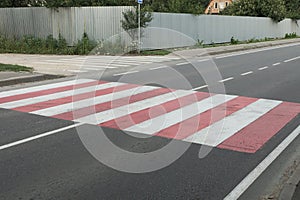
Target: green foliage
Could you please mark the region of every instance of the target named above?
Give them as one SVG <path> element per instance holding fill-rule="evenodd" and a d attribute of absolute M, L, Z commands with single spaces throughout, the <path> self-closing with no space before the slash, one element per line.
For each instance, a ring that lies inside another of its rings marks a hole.
<path fill-rule="evenodd" d="M 284 19 L 285 18 L 287 14 L 284 0 L 265 0 L 263 1 L 259 0 L 237 0 L 222 11 L 221 14 L 228 15 L 248 16 L 265 17 L 269 17 L 273 19 L 274 21 L 278 22 Z"/>
<path fill-rule="evenodd" d="M 287 17 L 292 19 L 296 20 L 300 19 L 300 0 L 285 0 L 285 4 L 287 11 Z"/>
<path fill-rule="evenodd" d="M 74 54 L 82 55 L 86 55 L 87 54 L 97 46 L 96 42 L 89 39 L 88 35 L 86 34 L 88 33 L 84 33 L 82 39 L 78 41 L 77 46 L 76 44 Z"/>
<path fill-rule="evenodd" d="M 33 70 L 33 68 L 22 66 L 18 65 L 4 64 L 0 63 L 0 71 L 6 71 L 21 72 L 19 71 L 32 72 Z"/>
<path fill-rule="evenodd" d="M 95 49 L 96 43 L 89 39 L 85 32 L 83 36 L 78 42 L 75 46 L 68 46 L 66 41 L 60 34 L 58 39 L 53 38 L 51 34 L 45 39 L 37 38 L 33 36 L 25 36 L 19 39 L 13 38 L 7 38 L 0 35 L 0 53 L 15 53 L 38 54 L 65 54 L 74 55 L 72 54 L 84 55 L 88 54 L 94 47 Z"/>
<path fill-rule="evenodd" d="M 121 20 L 122 27 L 129 35 L 133 40 L 137 40 L 138 34 L 138 19 L 139 13 L 138 9 L 133 9 L 135 10 L 128 10 L 122 13 L 124 18 L 125 19 Z M 142 8 L 144 9 L 141 9 L 140 18 L 141 21 L 140 22 L 141 28 L 146 28 L 152 20 L 153 18 L 151 12 L 148 12 L 146 8 Z"/>
<path fill-rule="evenodd" d="M 230 43 L 234 45 L 234 44 L 238 44 L 239 42 L 239 40 L 234 38 L 232 35 L 230 42 Z"/>
<path fill-rule="evenodd" d="M 292 33 L 286 33 L 285 36 L 286 39 L 295 38 L 297 38 L 298 37 L 296 33 L 294 32 Z"/>

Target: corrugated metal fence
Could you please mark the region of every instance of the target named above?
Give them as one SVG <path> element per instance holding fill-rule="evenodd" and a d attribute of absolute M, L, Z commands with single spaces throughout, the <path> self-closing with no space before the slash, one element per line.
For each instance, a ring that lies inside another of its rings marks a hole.
<path fill-rule="evenodd" d="M 254 38 L 258 39 L 268 37 L 282 37 L 287 33 L 295 32 L 300 36 L 300 28 L 294 21 L 287 19 L 279 23 L 274 22 L 268 18 L 225 16 L 202 15 L 196 16 L 188 14 L 153 13 L 154 18 L 149 27 L 144 31 L 143 44 L 143 48 L 166 48 L 188 46 L 195 44 L 198 40 L 207 43 L 216 43 L 229 42 L 231 37 L 241 40 L 246 40 Z M 60 8 L 56 10 L 44 8 L 0 8 L 0 34 L 8 36 L 20 37 L 24 35 L 31 35 L 44 38 L 51 34 L 57 38 L 59 33 L 65 38 L 69 44 L 72 44 L 82 37 L 85 30 L 92 39 L 99 40 L 106 39 L 123 31 L 121 26 L 122 12 L 128 9 L 133 9 L 133 7 L 73 7 L 69 8 Z"/>
<path fill-rule="evenodd" d="M 97 40 L 105 39 L 122 31 L 120 20 L 122 19 L 122 14 L 125 10 L 132 9 L 132 7 L 74 7 L 68 8 L 50 9 L 39 7 L 35 7 L 31 8 L 0 8 L 0 34 L 7 36 L 11 36 L 20 37 L 24 35 L 32 35 L 44 38 L 51 34 L 57 39 L 59 34 L 60 34 L 71 44 L 75 42 L 82 37 L 84 31 L 87 32 L 90 37 Z"/>

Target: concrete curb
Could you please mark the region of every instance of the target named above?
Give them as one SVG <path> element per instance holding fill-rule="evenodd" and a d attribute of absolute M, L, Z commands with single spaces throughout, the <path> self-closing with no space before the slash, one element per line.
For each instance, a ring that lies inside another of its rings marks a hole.
<path fill-rule="evenodd" d="M 65 76 L 58 75 L 40 74 L 36 75 L 34 75 L 19 77 L 14 77 L 2 80 L 0 80 L 0 87 L 12 85 L 24 83 L 39 81 L 48 80 L 53 79 L 62 78 Z"/>
<path fill-rule="evenodd" d="M 297 168 L 293 174 L 287 182 L 283 188 L 283 189 L 280 194 L 279 199 L 280 200 L 290 200 L 292 199 L 298 183 L 299 183 L 300 179 L 300 163 L 297 167 Z"/>
<path fill-rule="evenodd" d="M 247 51 L 247 50 L 263 48 L 270 47 L 285 45 L 288 45 L 294 43 L 298 43 L 300 42 L 300 38 L 295 38 L 297 39 L 287 39 L 263 42 L 254 43 L 246 44 L 232 45 L 215 47 L 205 48 L 201 48 L 182 50 L 175 51 L 169 55 L 180 55 L 192 57 L 200 57 L 204 55 L 216 55 L 241 51 Z"/>

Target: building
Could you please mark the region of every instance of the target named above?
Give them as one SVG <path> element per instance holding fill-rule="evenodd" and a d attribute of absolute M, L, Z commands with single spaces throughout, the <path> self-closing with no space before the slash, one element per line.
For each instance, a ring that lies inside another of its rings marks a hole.
<path fill-rule="evenodd" d="M 219 14 L 222 10 L 233 2 L 233 0 L 211 0 L 205 11 L 205 14 Z"/>

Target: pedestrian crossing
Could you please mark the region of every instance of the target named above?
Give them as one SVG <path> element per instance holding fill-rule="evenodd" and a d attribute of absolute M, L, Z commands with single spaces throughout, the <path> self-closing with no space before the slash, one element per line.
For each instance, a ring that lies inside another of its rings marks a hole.
<path fill-rule="evenodd" d="M 10 109 L 33 114 L 78 122 L 154 136 L 176 139 L 187 142 L 206 145 L 219 148 L 248 153 L 254 153 L 258 150 L 287 124 L 300 113 L 300 104 L 273 100 L 253 98 L 232 95 L 214 94 L 185 90 L 179 90 L 115 82 L 110 82 L 86 79 L 68 81 L 3 92 L 0 93 L 0 108 Z"/>
<path fill-rule="evenodd" d="M 77 57 L 68 58 L 64 57 L 52 59 L 49 58 L 44 60 L 40 60 L 35 62 L 36 64 L 47 65 L 63 65 L 75 67 L 75 69 L 68 69 L 69 72 L 75 73 L 79 73 L 90 72 L 108 69 L 124 68 L 129 67 L 134 67 L 147 64 L 154 63 L 166 62 L 171 61 L 175 61 L 180 59 L 179 57 L 169 56 L 119 56 L 121 57 L 113 56 L 79 56 Z"/>

